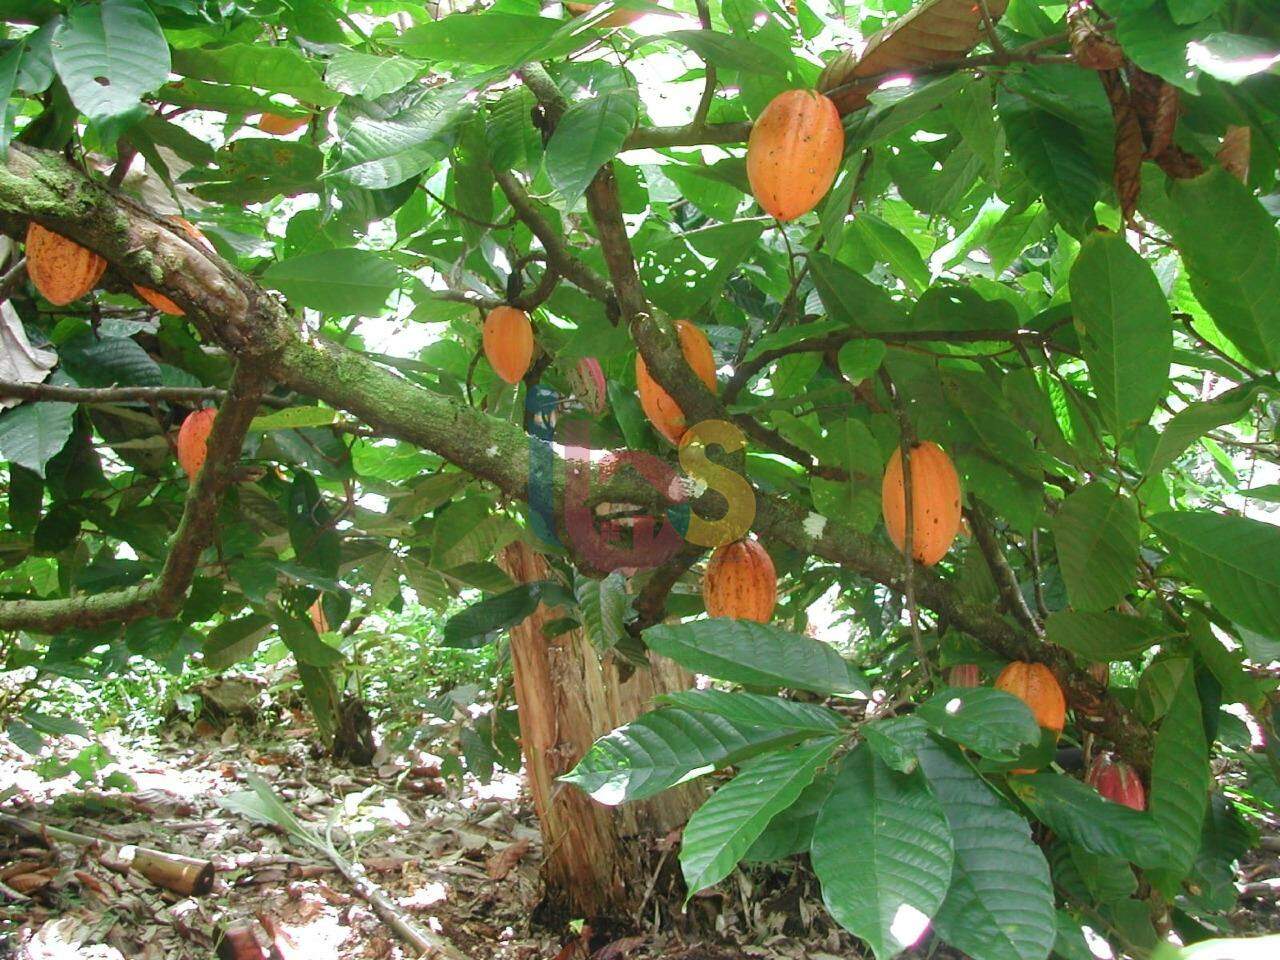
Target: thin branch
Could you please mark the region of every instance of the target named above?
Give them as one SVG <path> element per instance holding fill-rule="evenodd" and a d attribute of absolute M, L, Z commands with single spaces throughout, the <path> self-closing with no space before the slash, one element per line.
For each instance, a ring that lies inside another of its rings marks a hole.
<path fill-rule="evenodd" d="M 707 116 L 714 96 L 717 83 L 717 70 L 711 59 L 704 59 L 705 69 L 705 79 L 704 88 L 699 102 L 695 110 L 692 125 L 700 128 L 705 126 Z M 708 0 L 695 0 L 700 23 L 703 30 L 708 31 L 712 29 Z"/>
<path fill-rule="evenodd" d="M 0 280 L 0 302 L 7 300 L 26 277 L 26 256 L 20 256 Z"/>
<path fill-rule="evenodd" d="M 0 399 L 12 398 L 35 401 L 62 401 L 76 403 L 99 404 L 134 402 L 179 402 L 220 401 L 228 394 L 224 389 L 208 387 L 132 387 L 86 388 L 62 386 L 44 383 L 24 383 L 0 380 Z"/>
<path fill-rule="evenodd" d="M 992 524 L 976 500 L 970 496 L 970 507 L 965 511 L 975 538 L 991 572 L 999 593 L 1006 608 L 1018 621 L 1038 638 L 1043 638 L 1043 627 L 1028 606 L 1017 580 L 1016 575 L 1002 551 Z"/>

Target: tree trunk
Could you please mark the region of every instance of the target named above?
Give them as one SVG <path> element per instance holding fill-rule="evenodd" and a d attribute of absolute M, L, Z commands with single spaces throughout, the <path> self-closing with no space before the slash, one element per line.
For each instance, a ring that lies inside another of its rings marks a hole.
<path fill-rule="evenodd" d="M 603 806 L 575 788 L 558 782 L 556 778 L 570 770 L 599 736 L 645 712 L 655 694 L 691 687 L 691 677 L 674 663 L 651 654 L 651 668 L 637 670 L 622 684 L 612 663 L 602 661 L 580 630 L 569 631 L 549 641 L 541 628 L 557 615 L 543 605 L 511 632 L 511 650 L 523 754 L 529 784 L 543 836 L 544 862 L 542 869 L 549 908 L 574 918 L 633 918 L 651 878 L 647 853 L 653 842 L 684 823 L 699 801 L 697 788 L 678 788 L 653 799 L 616 808 Z M 547 561 L 527 544 L 519 541 L 505 548 L 498 563 L 517 582 L 539 581 L 550 576 Z"/>

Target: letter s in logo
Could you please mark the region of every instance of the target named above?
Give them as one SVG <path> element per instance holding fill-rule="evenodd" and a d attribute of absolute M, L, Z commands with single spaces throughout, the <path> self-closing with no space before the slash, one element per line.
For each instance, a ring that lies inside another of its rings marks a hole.
<path fill-rule="evenodd" d="M 732 470 L 711 462 L 706 455 L 706 447 L 717 444 L 727 453 L 734 453 L 746 447 L 745 436 L 737 426 L 724 420 L 706 420 L 698 423 L 689 429 L 681 441 L 679 459 L 681 467 L 692 479 L 723 495 L 729 508 L 719 520 L 706 520 L 693 511 L 685 537 L 688 541 L 704 547 L 717 547 L 741 538 L 748 532 L 755 517 L 756 505 L 754 490 L 745 478 Z"/>

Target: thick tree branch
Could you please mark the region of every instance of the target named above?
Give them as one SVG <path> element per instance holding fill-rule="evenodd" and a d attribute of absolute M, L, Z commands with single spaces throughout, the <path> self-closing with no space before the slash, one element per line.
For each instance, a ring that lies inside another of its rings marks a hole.
<path fill-rule="evenodd" d="M 225 490 L 233 480 L 244 437 L 262 395 L 263 374 L 242 364 L 238 368 L 225 402 L 221 405 L 209 436 L 205 465 L 190 487 L 180 524 L 172 539 L 161 575 L 152 581 L 122 590 L 51 600 L 17 600 L 0 602 L 0 630 L 26 629 L 48 634 L 71 627 L 89 628 L 114 623 L 125 623 L 148 616 L 171 617 L 181 608 L 203 551 L 213 543 L 216 516 Z"/>

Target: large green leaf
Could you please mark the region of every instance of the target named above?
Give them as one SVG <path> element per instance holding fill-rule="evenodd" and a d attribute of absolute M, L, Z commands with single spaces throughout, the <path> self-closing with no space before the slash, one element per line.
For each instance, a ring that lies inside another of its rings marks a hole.
<path fill-rule="evenodd" d="M 1267 388 L 1259 384 L 1248 384 L 1237 387 L 1209 400 L 1188 404 L 1165 424 L 1145 472 L 1148 475 L 1156 474 L 1175 461 L 1190 444 L 1210 430 L 1240 420 L 1253 406 L 1259 394 Z"/>
<path fill-rule="evenodd" d="M 719 881 L 729 874 L 777 814 L 789 807 L 812 782 L 819 769 L 830 759 L 840 742 L 838 738 L 828 737 L 764 755 L 744 764 L 735 778 L 717 790 L 690 818 L 684 830 L 679 858 L 687 889 L 687 898 Z"/>
<path fill-rule="evenodd" d="M 550 18 L 497 11 L 457 13 L 408 29 L 388 42 L 414 58 L 482 66 L 500 66 L 513 69 L 532 59 L 544 59 L 563 55 L 597 38 L 582 24 L 565 24 Z"/>
<path fill-rule="evenodd" d="M 24 404 L 0 414 L 0 454 L 10 463 L 25 467 L 44 478 L 46 465 L 65 445 L 72 432 L 76 404 L 48 401 Z"/>
<path fill-rule="evenodd" d="M 999 799 L 956 750 L 931 741 L 920 750 L 922 768 L 945 814 L 953 839 L 955 858 L 949 890 L 933 921 L 938 935 L 972 960 L 1042 960 L 1049 954 L 1055 935 L 1053 890 L 1047 864 L 1041 850 L 1032 839 L 1027 822 Z"/>
<path fill-rule="evenodd" d="M 373 189 L 389 188 L 417 175 L 448 154 L 456 127 L 473 109 L 466 99 L 472 91 L 470 83 L 456 82 L 433 88 L 406 104 L 393 96 L 389 102 L 350 98 L 336 112 L 336 123 L 341 139 L 339 150 L 331 160 L 326 176 L 352 185 Z"/>
<path fill-rule="evenodd" d="M 1059 611 L 1049 617 L 1045 625 L 1047 638 L 1052 642 L 1072 651 L 1091 661 L 1107 662 L 1130 659 L 1155 644 L 1176 635 L 1178 631 L 1157 620 L 1132 616 L 1111 612 L 1085 612 Z"/>
<path fill-rule="evenodd" d="M 625 578 L 619 572 L 615 572 L 601 579 L 580 578 L 576 584 L 574 592 L 582 613 L 582 621 L 590 642 L 602 653 L 612 649 L 629 637 L 623 624 L 629 607 Z"/>
<path fill-rule="evenodd" d="M 132 338 L 100 336 L 87 332 L 74 337 L 61 347 L 60 356 L 64 371 L 74 378 L 79 385 L 87 387 L 106 387 L 118 385 L 159 386 L 163 383 L 160 365 Z"/>
<path fill-rule="evenodd" d="M 1208 310 L 1219 330 L 1250 360 L 1271 369 L 1280 368 L 1280 240 L 1273 217 L 1242 183 L 1217 166 L 1197 179 L 1176 181 L 1171 190 L 1164 224 L 1182 253 L 1196 299 Z"/>
<path fill-rule="evenodd" d="M 870 331 L 890 331 L 903 328 L 905 321 L 904 310 L 892 300 L 887 290 L 872 283 L 848 266 L 825 255 L 816 252 L 809 257 L 811 272 L 822 303 L 831 319 L 840 321 L 847 325 Z"/>
<path fill-rule="evenodd" d="M 1102 798 L 1093 788 L 1078 780 L 1052 773 L 1012 776 L 1008 782 L 1013 791 L 1038 819 L 1061 837 L 1097 854 L 1122 858 L 1143 867 L 1154 867 L 1164 863 L 1168 856 L 1168 844 L 1163 830 L 1151 815 Z"/>
<path fill-rule="evenodd" d="M 1149 518 L 1149 522 L 1196 584 L 1206 592 L 1220 612 L 1250 629 L 1271 637 L 1280 637 L 1280 528 L 1268 523 L 1244 517 L 1222 515 L 1205 510 L 1162 513 Z"/>
<path fill-rule="evenodd" d="M 879 960 L 894 956 L 914 943 L 926 932 L 929 922 L 943 902 L 951 881 L 954 856 L 953 841 L 945 814 L 920 770 L 904 775 L 886 766 L 865 743 L 845 756 L 815 826 L 811 850 L 812 865 L 822 884 L 823 900 L 832 916 L 846 929 L 867 942 Z"/>
<path fill-rule="evenodd" d="M 1064 500 L 1052 524 L 1061 569 L 1071 604 L 1079 610 L 1104 610 L 1117 604 L 1130 590 L 1136 575 L 1139 541 L 1139 522 L 1137 504 L 1132 498 L 1117 492 L 1095 480 L 1079 488 Z"/>
<path fill-rule="evenodd" d="M 560 779 L 577 786 L 602 804 L 611 805 L 652 796 L 678 784 L 751 757 L 808 738 L 806 733 L 740 724 L 714 713 L 667 707 L 644 714 L 598 740 L 571 771 Z"/>
<path fill-rule="evenodd" d="M 798 702 L 777 697 L 743 692 L 730 692 L 713 689 L 679 691 L 662 695 L 656 698 L 656 703 L 671 705 L 692 711 L 704 711 L 714 713 L 740 724 L 803 732 L 813 735 L 831 734 L 846 727 L 847 723 L 841 715 L 823 705 Z"/>
<path fill-rule="evenodd" d="M 1070 233 L 1080 237 L 1094 218 L 1094 204 L 1102 196 L 1103 182 L 1093 165 L 1080 130 L 1059 117 L 1036 106 L 1017 94 L 1002 92 L 999 101 L 1000 116 L 1006 135 L 1010 154 L 1018 168 L 1044 199 L 1046 206 Z"/>
<path fill-rule="evenodd" d="M 305 103 L 331 107 L 343 98 L 323 82 L 318 67 L 292 46 L 240 43 L 216 48 L 192 48 L 175 50 L 172 69 L 183 76 L 200 80 L 258 88 L 270 92 L 290 95 Z"/>
<path fill-rule="evenodd" d="M 325 75 L 326 83 L 341 93 L 371 99 L 375 99 L 400 89 L 416 77 L 423 68 L 420 63 L 401 57 L 380 57 L 345 48 L 328 61 Z"/>
<path fill-rule="evenodd" d="M 647 39 L 671 41 L 687 47 L 713 65 L 742 72 L 786 75 L 792 66 L 790 59 L 769 46 L 752 42 L 746 38 L 709 30 L 675 30 Z"/>
<path fill-rule="evenodd" d="M 495 634 L 522 622 L 537 609 L 547 585 L 543 580 L 518 585 L 498 595 L 480 600 L 453 616 L 445 625 L 442 638 L 445 645 L 453 647 L 477 647 L 491 642 Z"/>
<path fill-rule="evenodd" d="M 658 625 L 646 630 L 642 638 L 650 648 L 670 658 L 690 670 L 720 679 L 752 686 L 793 688 L 831 695 L 847 695 L 870 689 L 832 647 L 818 640 L 765 624 L 726 618 L 717 618 L 680 624 Z"/>
<path fill-rule="evenodd" d="M 573 206 L 582 195 L 600 167 L 615 156 L 635 124 L 638 114 L 638 100 L 636 92 L 629 88 L 600 91 L 594 98 L 573 103 L 564 113 L 546 147 L 545 162 L 547 175 L 568 206 Z"/>
<path fill-rule="evenodd" d="M 1103 418 L 1117 439 L 1124 436 L 1132 425 L 1147 422 L 1156 405 L 1167 393 L 1173 343 L 1170 307 L 1150 266 L 1119 234 L 1094 233 L 1085 240 L 1070 273 L 1071 300 L 1076 322 L 1084 326 L 1083 350 Z"/>
<path fill-rule="evenodd" d="M 145 0 L 103 0 L 99 5 L 83 4 L 75 7 L 55 33 L 52 49 L 56 69 L 75 106 L 92 120 L 105 121 L 139 111 L 141 97 L 162 85 L 168 78 L 170 67 L 170 50 L 154 14 Z"/>
<path fill-rule="evenodd" d="M 278 608 L 274 612 L 281 639 L 294 655 L 300 665 L 321 669 L 329 668 L 343 661 L 344 657 L 340 650 L 327 644 L 316 631 L 310 620 L 294 616 Z"/>
<path fill-rule="evenodd" d="M 1189 871 L 1200 848 L 1202 827 L 1207 809 L 1211 775 L 1201 704 L 1193 671 L 1187 671 L 1180 682 L 1156 738 L 1149 805 L 1151 815 L 1162 829 L 1168 841 L 1168 863 L 1163 869 L 1148 871 L 1152 882 L 1171 898 L 1177 891 L 1179 883 Z"/>
<path fill-rule="evenodd" d="M 274 263 L 263 273 L 263 282 L 286 295 L 294 304 L 312 308 L 328 316 L 377 316 L 385 311 L 387 299 L 400 282 L 400 275 L 396 265 L 376 251 L 354 248 L 342 248 L 306 254 Z"/>
<path fill-rule="evenodd" d="M 917 708 L 916 714 L 943 736 L 973 750 L 982 756 L 997 760 L 1011 760 L 1017 758 L 1023 748 L 1039 741 L 1040 731 L 1033 714 L 1024 702 L 1014 695 L 995 689 L 978 687 L 965 689 L 953 688 L 944 690 Z"/>

